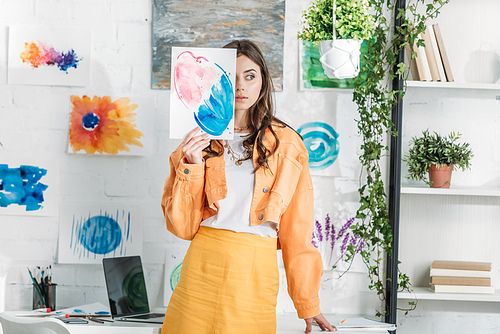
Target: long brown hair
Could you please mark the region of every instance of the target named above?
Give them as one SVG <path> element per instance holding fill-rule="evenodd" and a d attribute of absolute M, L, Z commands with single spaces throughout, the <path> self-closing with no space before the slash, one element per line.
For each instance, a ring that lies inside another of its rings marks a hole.
<path fill-rule="evenodd" d="M 237 49 L 237 57 L 244 55 L 248 57 L 251 61 L 258 65 L 260 69 L 262 77 L 262 87 L 258 98 L 254 105 L 250 107 L 248 114 L 247 112 L 248 121 L 251 131 L 243 142 L 243 145 L 248 153 L 247 159 L 253 158 L 253 150 L 255 145 L 258 154 L 256 170 L 261 167 L 268 168 L 268 158 L 274 154 L 279 145 L 279 139 L 272 127 L 272 123 L 284 127 L 288 125 L 274 116 L 274 106 L 272 97 L 273 85 L 271 76 L 263 55 L 259 47 L 254 43 L 248 40 L 235 40 L 222 47 L 225 48 Z M 223 154 L 222 145 L 219 141 L 212 141 L 210 145 L 204 151 L 208 153 L 205 157 L 205 159 L 215 156 L 219 156 Z M 276 144 L 271 150 L 268 150 L 263 143 L 265 135 L 265 128 L 268 128 L 275 138 Z M 213 147 L 212 143 L 218 143 L 218 148 Z"/>

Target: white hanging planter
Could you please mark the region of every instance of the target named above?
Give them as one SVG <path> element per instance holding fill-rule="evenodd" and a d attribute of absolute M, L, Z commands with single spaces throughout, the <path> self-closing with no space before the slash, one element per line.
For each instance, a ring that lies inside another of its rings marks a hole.
<path fill-rule="evenodd" d="M 337 39 L 333 40 L 321 41 L 319 47 L 321 56 L 320 59 L 325 73 L 329 78 L 336 79 L 354 78 L 359 74 L 360 66 L 360 49 L 363 41 L 360 41 L 352 39 Z"/>

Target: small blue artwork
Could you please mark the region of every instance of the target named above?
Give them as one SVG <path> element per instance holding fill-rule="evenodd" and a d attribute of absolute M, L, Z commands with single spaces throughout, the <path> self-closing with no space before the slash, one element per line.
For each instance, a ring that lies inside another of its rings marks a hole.
<path fill-rule="evenodd" d="M 181 270 L 182 264 L 182 262 L 175 267 L 170 276 L 170 288 L 173 292 L 178 283 L 180 279 Z"/>
<path fill-rule="evenodd" d="M 125 209 L 121 208 L 95 209 L 74 208 L 70 207 L 65 209 L 61 216 L 59 243 L 59 263 L 100 263 L 103 258 L 110 257 L 133 255 L 140 255 L 142 246 L 142 237 L 141 220 L 135 208 Z"/>
<path fill-rule="evenodd" d="M 107 254 L 117 249 L 122 240 L 122 229 L 116 220 L 109 216 L 105 215 L 98 216 L 94 216 L 85 221 L 84 223 L 78 231 L 78 239 L 81 245 L 91 253 L 100 254 Z M 130 225 L 130 215 L 128 218 L 128 228 Z"/>
<path fill-rule="evenodd" d="M 0 164 L 0 208 L 5 208 L 11 205 L 16 205 L 24 207 L 26 211 L 35 211 L 43 208 L 44 198 L 44 192 L 49 187 L 39 181 L 47 174 L 47 170 L 36 166 L 22 165 L 17 168 L 10 168 L 5 164 Z"/>
<path fill-rule="evenodd" d="M 309 154 L 309 167 L 313 170 L 323 170 L 332 165 L 337 158 L 339 153 L 339 148 L 338 133 L 329 124 L 321 122 L 310 122 L 299 127 L 297 131 L 302 137 Z"/>

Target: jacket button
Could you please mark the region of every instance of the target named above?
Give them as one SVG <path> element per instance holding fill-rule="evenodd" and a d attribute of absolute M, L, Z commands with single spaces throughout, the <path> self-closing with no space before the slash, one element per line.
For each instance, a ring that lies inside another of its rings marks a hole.
<path fill-rule="evenodd" d="M 189 169 L 185 169 L 184 172 L 185 174 L 189 174 L 190 170 L 189 172 Z"/>
<path fill-rule="evenodd" d="M 267 138 L 264 134 L 263 139 L 264 142 Z"/>
<path fill-rule="evenodd" d="M 262 220 L 263 219 L 263 215 L 261 215 L 263 214 L 259 215 L 259 220 Z"/>
<path fill-rule="evenodd" d="M 264 189 L 263 187 L 263 192 L 266 193 L 270 190 L 266 187 Z"/>

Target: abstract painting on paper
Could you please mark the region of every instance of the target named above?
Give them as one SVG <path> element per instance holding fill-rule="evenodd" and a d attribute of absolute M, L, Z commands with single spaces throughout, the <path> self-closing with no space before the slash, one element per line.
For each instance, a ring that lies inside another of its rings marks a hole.
<path fill-rule="evenodd" d="M 142 250 L 142 237 L 143 233 L 142 212 L 140 208 L 136 207 L 111 205 L 107 206 L 99 205 L 90 206 L 82 205 L 65 205 L 61 211 L 60 219 L 58 263 L 91 263 L 100 264 L 103 258 L 133 255 L 140 255 Z"/>
<path fill-rule="evenodd" d="M 29 163 L 24 164 L 13 163 L 9 164 L 0 164 L 0 214 L 13 215 L 50 216 L 57 214 L 56 184 L 55 168 L 49 167 L 43 163 Z"/>
<path fill-rule="evenodd" d="M 233 139 L 234 123 L 233 119 L 234 113 L 235 85 L 236 49 L 206 48 L 188 48 L 172 47 L 172 78 L 170 100 L 170 138 L 180 139 L 184 137 L 189 131 L 198 126 L 213 138 L 220 139 Z"/>
<path fill-rule="evenodd" d="M 183 240 L 179 239 L 180 240 L 176 240 L 175 244 L 167 245 L 165 256 L 164 288 L 164 298 L 163 305 L 168 306 L 172 293 L 179 281 L 182 265 L 185 256 L 190 245 L 190 241 Z"/>
<path fill-rule="evenodd" d="M 87 28 L 69 28 L 21 26 L 9 27 L 8 83 L 9 84 L 41 85 L 84 86 L 88 85 L 90 70 L 91 30 Z"/>
<path fill-rule="evenodd" d="M 153 132 L 152 109 L 152 102 L 148 99 L 143 99 L 123 97 L 114 100 L 109 96 L 95 96 L 91 98 L 85 95 L 81 96 L 70 96 L 71 104 L 68 150 L 69 153 L 90 154 L 129 155 L 146 155 L 150 153 Z"/>
<path fill-rule="evenodd" d="M 309 122 L 299 127 L 297 131 L 302 137 L 309 154 L 309 162 L 308 164 L 312 175 L 337 176 L 338 173 L 331 168 L 338 156 L 340 147 L 339 148 L 338 134 L 333 127 L 326 123 L 322 122 Z"/>
<path fill-rule="evenodd" d="M 263 53 L 270 71 L 276 91 L 283 91 L 283 60 L 285 16 L 285 0 L 255 0 L 237 1 L 227 0 L 209 1 L 187 0 L 154 0 L 153 4 L 152 69 L 152 89 L 170 89 L 171 63 L 171 46 L 219 48 L 236 39 L 248 39 L 256 43 Z"/>

